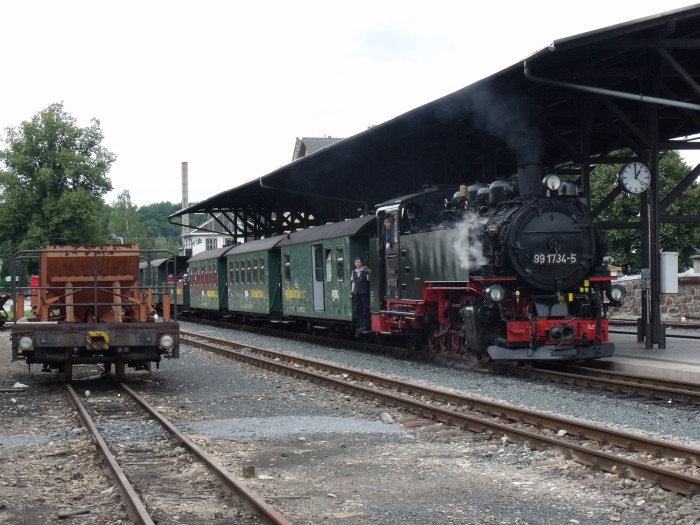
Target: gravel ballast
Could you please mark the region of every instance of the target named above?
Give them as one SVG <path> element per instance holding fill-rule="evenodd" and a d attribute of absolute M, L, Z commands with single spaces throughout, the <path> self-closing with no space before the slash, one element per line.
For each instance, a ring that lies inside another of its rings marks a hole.
<path fill-rule="evenodd" d="M 165 361 L 154 374 L 127 372 L 128 381 L 175 423 L 192 433 L 196 442 L 219 459 L 236 477 L 253 468 L 254 475 L 244 480 L 293 523 L 358 525 L 375 524 L 585 524 L 594 525 L 612 523 L 661 525 L 698 523 L 695 513 L 700 501 L 659 490 L 652 485 L 588 470 L 552 451 L 539 451 L 424 421 L 400 411 L 184 346 L 180 360 Z M 54 452 L 83 439 L 77 421 L 63 420 L 55 398 L 44 395 L 60 383 L 34 366 L 30 374 L 23 363 L 9 363 L 9 350 L 2 344 L 2 387 L 21 382 L 29 386 L 24 393 L 0 396 L 0 523 L 36 524 L 36 513 L 23 519 L 20 505 L 39 505 L 46 522 L 57 521 L 58 510 L 80 504 L 93 509 L 91 514 L 71 518 L 71 524 L 116 523 L 124 516 L 105 512 L 114 507 L 114 494 L 108 492 L 110 505 L 83 495 L 90 492 L 84 481 L 100 480 L 99 492 L 110 491 L 98 471 L 89 472 L 86 446 L 80 445 L 81 461 Z M 656 407 L 639 400 L 612 399 L 604 395 L 465 370 L 457 370 L 349 350 L 327 349 L 316 345 L 208 328 L 207 334 L 339 362 L 385 374 L 558 413 L 563 413 L 610 424 L 619 419 L 627 429 L 650 430 L 652 419 L 657 421 L 653 432 L 673 436 L 674 418 L 692 419 L 681 435 L 687 440 L 697 440 L 697 412 L 677 407 Z M 125 433 L 134 441 L 150 442 L 161 436 L 151 423 L 105 426 L 102 431 Z M 46 478 L 47 456 L 61 476 Z M 53 499 L 56 478 L 61 485 L 61 500 Z M 195 331 L 203 328 L 183 323 L 183 329 Z M 38 424 L 51 414 L 50 425 Z"/>

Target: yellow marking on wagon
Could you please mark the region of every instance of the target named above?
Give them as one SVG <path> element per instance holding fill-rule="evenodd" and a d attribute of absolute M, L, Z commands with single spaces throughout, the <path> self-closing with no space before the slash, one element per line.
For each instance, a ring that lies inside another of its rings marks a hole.
<path fill-rule="evenodd" d="M 305 295 L 305 291 L 297 289 L 289 289 L 284 291 L 284 295 L 286 299 L 304 299 L 306 294 Z"/>
<path fill-rule="evenodd" d="M 86 350 L 105 350 L 109 349 L 109 342 L 110 338 L 108 332 L 100 331 L 95 331 L 91 332 L 87 332 L 86 345 Z"/>

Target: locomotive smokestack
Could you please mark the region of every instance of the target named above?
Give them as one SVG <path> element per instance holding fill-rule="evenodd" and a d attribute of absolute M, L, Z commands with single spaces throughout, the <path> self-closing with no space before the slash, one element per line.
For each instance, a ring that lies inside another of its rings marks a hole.
<path fill-rule="evenodd" d="M 519 192 L 521 197 L 539 195 L 541 191 L 542 172 L 541 167 L 538 163 L 526 163 L 518 165 Z"/>

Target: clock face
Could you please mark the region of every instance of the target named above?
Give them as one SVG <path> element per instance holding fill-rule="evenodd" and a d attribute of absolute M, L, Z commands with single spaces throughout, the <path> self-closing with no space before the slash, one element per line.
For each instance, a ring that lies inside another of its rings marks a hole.
<path fill-rule="evenodd" d="M 649 169 L 643 164 L 639 162 L 633 162 L 625 165 L 619 172 L 619 183 L 624 190 L 629 193 L 639 194 L 647 190 L 651 181 L 651 175 Z"/>

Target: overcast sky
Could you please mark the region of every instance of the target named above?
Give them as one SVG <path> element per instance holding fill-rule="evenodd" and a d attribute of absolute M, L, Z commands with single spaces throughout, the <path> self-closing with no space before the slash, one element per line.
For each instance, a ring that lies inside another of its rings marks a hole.
<path fill-rule="evenodd" d="M 94 117 L 100 121 L 104 136 L 103 145 L 118 156 L 109 174 L 114 190 L 105 197 L 111 205 L 120 191 L 128 190 L 135 205 L 181 201 L 181 162 L 189 162 L 189 202 L 199 201 L 264 175 L 290 162 L 296 137 L 348 137 L 457 90 L 513 64 L 562 38 L 693 4 L 681 1 L 613 0 L 511 2 L 455 0 L 256 1 L 210 0 L 191 1 L 167 0 L 6 0 L 1 7 L 2 87 L 0 98 L 0 130 L 17 126 L 54 102 L 61 102 L 82 128 Z"/>

